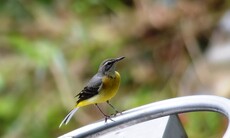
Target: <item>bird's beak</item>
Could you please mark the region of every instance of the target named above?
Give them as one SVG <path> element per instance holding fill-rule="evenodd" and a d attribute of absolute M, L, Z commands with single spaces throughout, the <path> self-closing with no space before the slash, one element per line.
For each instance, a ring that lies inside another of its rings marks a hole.
<path fill-rule="evenodd" d="M 124 56 L 120 57 L 119 57 L 114 60 L 116 62 L 117 62 L 125 58 Z"/>

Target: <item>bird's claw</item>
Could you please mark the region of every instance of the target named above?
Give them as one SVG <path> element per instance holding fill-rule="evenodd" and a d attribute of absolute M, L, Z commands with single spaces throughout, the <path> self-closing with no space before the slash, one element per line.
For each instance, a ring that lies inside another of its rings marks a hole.
<path fill-rule="evenodd" d="M 119 114 L 120 115 L 124 114 L 122 113 L 123 111 L 122 112 L 116 111 L 116 113 L 112 114 L 111 115 L 115 117 L 116 116 Z"/>
<path fill-rule="evenodd" d="M 116 122 L 110 117 L 112 116 L 106 115 L 105 118 L 105 123 L 106 123 L 108 119 L 114 122 Z"/>

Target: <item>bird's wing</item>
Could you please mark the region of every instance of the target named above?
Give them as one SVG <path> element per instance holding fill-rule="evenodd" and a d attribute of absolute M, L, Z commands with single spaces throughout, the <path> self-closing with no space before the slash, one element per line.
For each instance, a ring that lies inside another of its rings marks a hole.
<path fill-rule="evenodd" d="M 98 94 L 100 90 L 101 89 L 103 84 L 102 81 L 102 77 L 97 75 L 95 75 L 84 88 L 80 93 L 75 96 L 76 97 L 78 97 L 77 103 L 81 102 L 82 101 L 90 98 Z"/>

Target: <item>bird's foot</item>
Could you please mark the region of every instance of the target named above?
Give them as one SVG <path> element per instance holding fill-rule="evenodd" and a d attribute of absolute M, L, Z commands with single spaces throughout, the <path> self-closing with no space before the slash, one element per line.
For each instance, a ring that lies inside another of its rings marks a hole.
<path fill-rule="evenodd" d="M 110 117 L 112 116 L 106 115 L 105 116 L 105 123 L 106 123 L 108 119 L 114 122 L 116 122 Z"/>
<path fill-rule="evenodd" d="M 113 114 L 110 114 L 115 117 L 115 116 L 123 114 L 122 112 L 124 111 L 121 112 L 117 111 Z"/>

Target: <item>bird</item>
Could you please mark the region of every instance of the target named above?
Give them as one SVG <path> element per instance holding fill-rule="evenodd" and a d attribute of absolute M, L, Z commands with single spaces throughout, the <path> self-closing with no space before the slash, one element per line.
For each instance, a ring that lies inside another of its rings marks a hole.
<path fill-rule="evenodd" d="M 91 78 L 87 84 L 80 93 L 76 95 L 77 99 L 76 104 L 72 110 L 68 113 L 61 123 L 60 122 L 59 129 L 63 124 L 67 125 L 70 120 L 78 109 L 81 107 L 94 104 L 99 110 L 103 115 L 105 118 L 105 122 L 109 119 L 113 121 L 110 117 L 110 116 L 105 114 L 100 108 L 97 103 L 103 103 L 105 102 L 110 106 L 116 111 L 115 115 L 120 112 L 117 110 L 115 108 L 112 104 L 110 104 L 109 100 L 115 96 L 119 88 L 121 78 L 119 72 L 116 71 L 116 65 L 117 63 L 126 57 L 122 56 L 117 58 L 112 58 L 104 60 L 100 65 L 97 73 Z"/>

